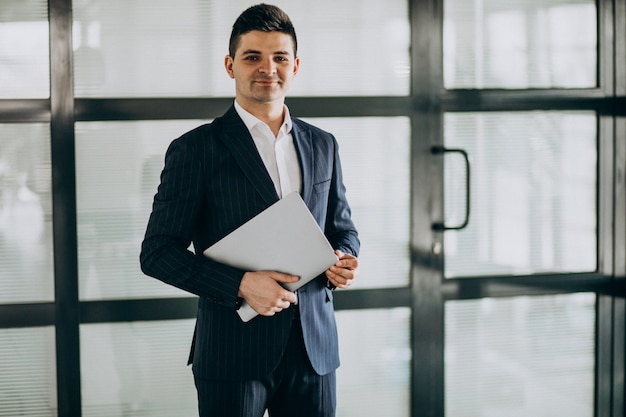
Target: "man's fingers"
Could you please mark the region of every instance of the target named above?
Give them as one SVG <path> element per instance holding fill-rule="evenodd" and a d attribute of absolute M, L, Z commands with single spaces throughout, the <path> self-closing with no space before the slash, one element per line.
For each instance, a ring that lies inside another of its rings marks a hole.
<path fill-rule="evenodd" d="M 272 316 L 284 310 L 289 308 L 293 304 L 294 304 L 297 299 L 294 293 L 288 292 L 283 299 L 278 299 L 273 303 L 266 309 L 260 312 L 258 312 L 262 315 L 267 316 Z"/>
<path fill-rule="evenodd" d="M 282 305 L 280 304 L 276 306 L 283 308 L 288 308 L 290 304 L 293 304 L 297 302 L 297 296 L 292 291 L 284 290 L 281 286 L 282 291 L 279 295 L 280 298 L 279 301 L 282 301 Z M 300 278 L 297 276 L 275 272 L 277 273 L 272 273 L 271 277 L 278 282 L 285 283 L 290 283 L 297 282 Z"/>
<path fill-rule="evenodd" d="M 356 277 L 358 273 L 358 268 L 359 266 L 358 259 L 352 255 L 344 253 L 340 251 L 336 251 L 336 255 L 338 256 L 338 261 L 326 271 L 326 275 L 332 284 L 338 288 L 348 288 Z"/>
<path fill-rule="evenodd" d="M 239 296 L 245 299 L 255 311 L 262 315 L 269 316 L 288 308 L 292 304 L 297 303 L 297 296 L 280 285 L 282 283 L 294 282 L 298 280 L 297 276 L 270 271 L 260 271 L 256 272 L 246 272 L 240 285 Z"/>
<path fill-rule="evenodd" d="M 357 258 L 352 255 L 343 253 L 337 250 L 336 253 L 338 257 L 338 261 L 334 265 L 335 267 L 348 269 L 353 270 L 358 269 L 359 262 Z"/>
<path fill-rule="evenodd" d="M 339 288 L 347 288 L 350 284 L 353 279 L 351 276 L 347 277 L 340 275 L 340 274 L 333 271 L 333 267 L 326 272 L 327 279 L 328 278 L 331 282 L 332 284 Z"/>
<path fill-rule="evenodd" d="M 270 276 L 270 277 L 279 282 L 290 283 L 295 282 L 299 280 L 299 277 L 294 275 L 285 274 L 276 272 L 272 272 Z"/>
<path fill-rule="evenodd" d="M 288 308 L 290 304 L 295 304 L 297 301 L 297 297 L 295 293 L 288 291 L 283 295 L 282 299 L 283 303 L 284 301 L 283 308 Z"/>

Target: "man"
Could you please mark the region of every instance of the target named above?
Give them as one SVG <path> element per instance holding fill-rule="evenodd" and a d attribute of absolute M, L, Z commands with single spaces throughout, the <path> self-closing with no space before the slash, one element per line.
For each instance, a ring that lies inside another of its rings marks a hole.
<path fill-rule="evenodd" d="M 336 405 L 335 369 L 339 366 L 337 335 L 332 299 L 332 288 L 348 288 L 357 275 L 359 242 L 345 195 L 337 143 L 332 135 L 290 116 L 283 100 L 299 68 L 296 34 L 289 17 L 278 7 L 262 4 L 244 10 L 233 26 L 225 69 L 236 85 L 235 103 L 223 116 L 182 136 L 170 145 L 142 247 L 141 266 L 145 273 L 200 297 L 195 334 L 190 357 L 198 394 L 200 416 L 220 416 L 261 417 L 267 408 L 272 417 L 295 416 L 334 416 Z M 335 250 L 339 260 L 324 273 L 294 293 L 283 288 L 280 284 L 297 281 L 298 277 L 272 271 L 244 271 L 205 258 L 202 254 L 205 249 L 292 191 L 300 192 L 307 206 Z M 236 311 L 243 299 L 261 315 L 244 324 Z M 191 242 L 196 253 L 187 250 Z"/>

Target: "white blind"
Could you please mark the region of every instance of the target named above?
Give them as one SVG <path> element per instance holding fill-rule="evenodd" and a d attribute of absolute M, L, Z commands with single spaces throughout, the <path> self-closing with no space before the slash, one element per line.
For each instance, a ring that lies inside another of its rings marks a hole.
<path fill-rule="evenodd" d="M 117 416 L 140 417 L 197 417 L 197 405 L 196 392 L 191 369 L 186 364 L 193 333 L 195 320 L 174 320 L 169 321 L 82 325 L 80 330 L 81 336 L 81 374 L 82 416 L 87 417 L 104 417 Z"/>
<path fill-rule="evenodd" d="M 445 304 L 445 416 L 451 417 L 496 416 L 518 416 L 551 417 L 555 416 L 594 417 L 595 333 L 595 295 L 590 293 L 564 295 L 454 301 Z"/>
<path fill-rule="evenodd" d="M 49 98 L 49 33 L 47 0 L 30 0 L 28 1 L 3 1 L 0 10 L 0 61 L 2 69 L 0 73 L 0 99 L 9 98 Z"/>
<path fill-rule="evenodd" d="M 12 303 L 42 301 L 50 301 L 54 298 L 53 277 L 52 211 L 49 125 L 42 123 L 30 124 L 0 124 L 0 303 Z"/>
<path fill-rule="evenodd" d="M 409 282 L 410 262 L 410 124 L 409 118 L 399 117 L 365 117 L 363 118 L 342 118 L 306 119 L 310 122 L 334 134 L 338 142 L 348 200 L 352 209 L 352 217 L 358 230 L 361 242 L 360 261 L 360 274 L 352 288 L 371 288 L 407 286 Z"/>
<path fill-rule="evenodd" d="M 108 417 L 114 415 L 168 417 L 197 416 L 197 399 L 191 369 L 185 365 L 191 340 L 195 320 L 175 320 L 171 321 L 81 325 L 81 375 L 83 415 L 87 417 Z M 410 313 L 407 307 L 387 310 L 340 311 L 337 315 L 342 365 L 338 371 L 338 417 L 392 415 L 398 417 L 409 416 L 410 364 Z"/>
<path fill-rule="evenodd" d="M 146 297 L 188 296 L 189 294 L 144 275 L 139 268 L 139 253 L 163 166 L 166 149 L 172 140 L 204 122 L 195 120 L 183 121 L 99 122 L 82 122 L 76 124 L 76 169 L 79 276 L 80 299 L 148 298 Z"/>
<path fill-rule="evenodd" d="M 57 406 L 54 327 L 42 327 L 40 328 L 14 329 L 0 329 L 0 416 L 12 417 L 17 416 L 27 416 L 52 417 L 57 415 Z"/>
<path fill-rule="evenodd" d="M 170 141 L 203 121 L 147 121 L 142 122 L 81 122 L 76 125 L 77 199 L 80 293 L 82 299 L 137 298 L 188 294 L 141 274 L 137 259 L 163 165 L 165 151 Z M 408 285 L 409 275 L 409 163 L 409 122 L 407 118 L 309 119 L 334 133 L 338 139 L 348 197 L 362 242 L 361 273 L 355 287 L 388 287 Z M 385 167 L 381 176 L 380 167 Z"/>
<path fill-rule="evenodd" d="M 177 0 L 105 0 L 74 3 L 75 92 L 78 97 L 153 97 L 234 96 L 234 81 L 227 76 L 223 64 L 232 25 L 240 13 L 253 4 L 247 0 L 217 1 Z M 378 0 L 318 0 L 314 4 L 307 0 L 282 0 L 272 3 L 284 9 L 290 16 L 295 26 L 302 60 L 300 70 L 291 95 L 405 95 L 409 93 L 409 51 L 410 35 L 407 0 L 386 0 L 383 6 Z"/>
<path fill-rule="evenodd" d="M 410 308 L 396 308 L 395 309 L 346 311 L 337 312 L 341 366 L 337 371 L 337 394 L 338 400 L 337 417 L 378 417 L 382 416 L 405 417 L 410 416 L 410 377 L 411 359 L 410 336 Z"/>
<path fill-rule="evenodd" d="M 490 275 L 520 275 L 538 273 L 593 272 L 597 265 L 597 149 L 596 116 L 594 112 L 535 112 L 449 113 L 444 116 L 444 142 L 446 147 L 466 149 L 471 163 L 471 214 L 468 228 L 458 231 L 448 231 L 445 235 L 445 274 L 447 278 L 456 277 Z M 446 224 L 458 225 L 465 214 L 465 168 L 460 157 L 444 156 L 445 175 L 444 190 Z"/>
<path fill-rule="evenodd" d="M 597 85 L 597 15 L 596 0 L 445 0 L 444 4 L 444 83 L 447 88 L 590 88 Z"/>

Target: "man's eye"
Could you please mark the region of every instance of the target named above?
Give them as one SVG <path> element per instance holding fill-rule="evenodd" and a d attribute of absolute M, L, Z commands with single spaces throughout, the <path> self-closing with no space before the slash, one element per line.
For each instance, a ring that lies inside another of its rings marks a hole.
<path fill-rule="evenodd" d="M 244 58 L 246 59 L 244 60 L 254 61 L 258 60 L 258 57 L 254 56 L 248 56 Z"/>

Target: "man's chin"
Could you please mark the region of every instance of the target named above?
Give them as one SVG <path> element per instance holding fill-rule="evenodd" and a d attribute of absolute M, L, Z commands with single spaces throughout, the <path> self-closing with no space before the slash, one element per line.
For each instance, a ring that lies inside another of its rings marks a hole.
<path fill-rule="evenodd" d="M 253 97 L 257 102 L 262 103 L 268 104 L 273 103 L 280 100 L 280 101 L 284 100 L 284 95 L 280 94 L 258 94 L 253 96 Z"/>

